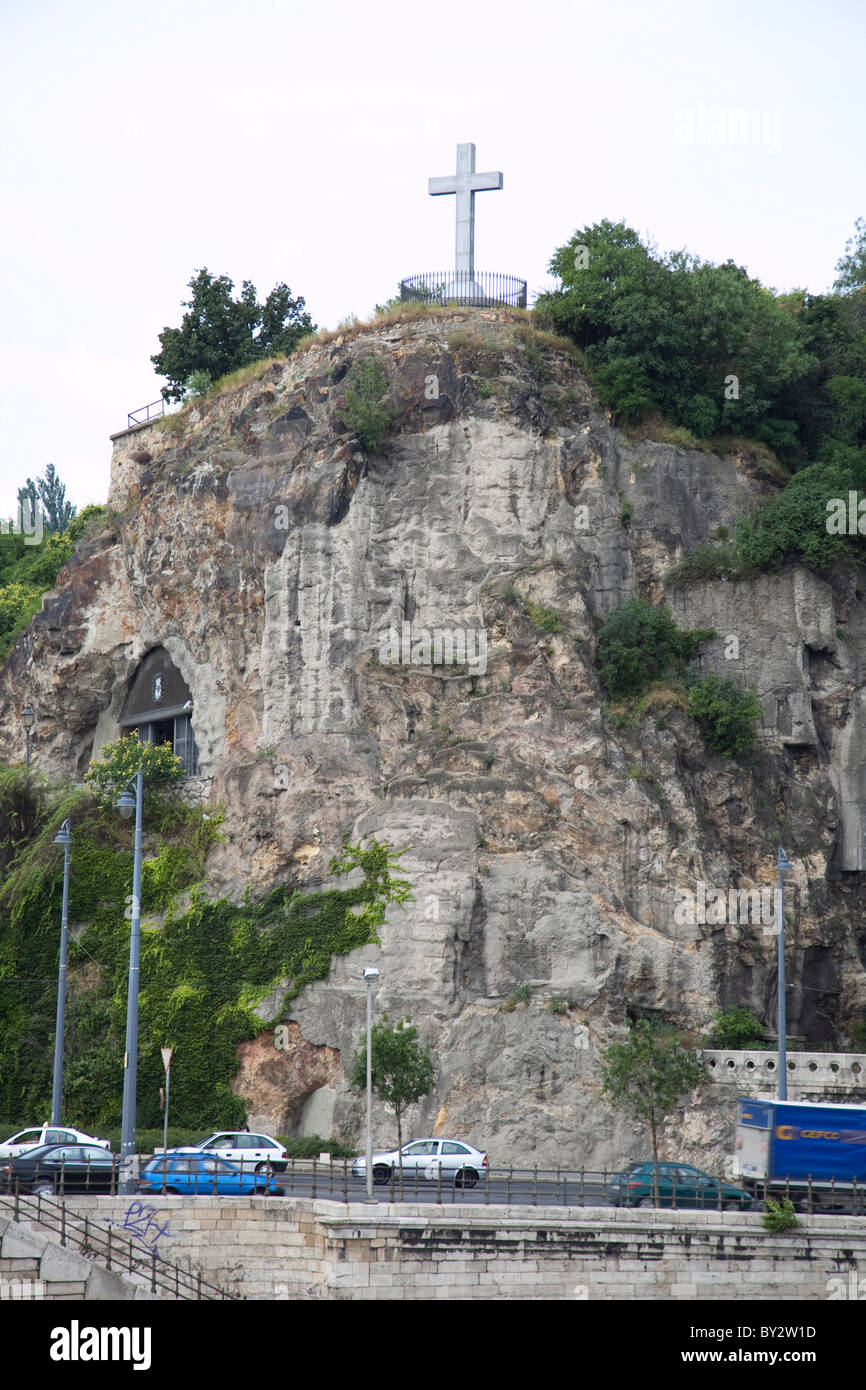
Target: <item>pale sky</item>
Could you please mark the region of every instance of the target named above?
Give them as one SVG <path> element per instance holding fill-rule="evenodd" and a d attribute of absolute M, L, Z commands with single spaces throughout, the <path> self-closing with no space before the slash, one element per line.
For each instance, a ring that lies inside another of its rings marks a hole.
<path fill-rule="evenodd" d="M 2 0 L 0 68 L 0 364 L 0 516 L 11 516 L 17 486 L 53 462 L 78 507 L 107 497 L 111 434 L 125 427 L 127 412 L 159 397 L 161 384 L 150 361 L 163 327 L 180 325 L 189 279 L 199 267 L 255 283 L 261 301 L 280 279 L 304 297 L 316 324 L 331 327 L 352 312 L 365 317 L 409 274 L 453 265 L 454 198 L 427 196 L 427 177 L 454 172 L 456 143 L 475 142 L 478 171 L 503 170 L 505 188 L 476 197 L 476 267 L 525 277 L 531 293 L 547 285 L 549 256 L 578 228 L 605 217 L 625 220 L 666 250 L 683 247 L 713 262 L 731 258 L 774 289 L 826 290 L 858 216 L 866 216 L 864 171 L 866 9 L 861 0 L 733 0 L 729 4 L 577 0 L 399 2 L 343 0 L 183 0 L 147 6 L 122 0 Z"/>

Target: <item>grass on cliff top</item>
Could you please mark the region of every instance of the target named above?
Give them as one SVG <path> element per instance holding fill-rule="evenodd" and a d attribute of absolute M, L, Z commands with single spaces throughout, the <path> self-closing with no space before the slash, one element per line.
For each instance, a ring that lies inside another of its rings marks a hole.
<path fill-rule="evenodd" d="M 699 437 L 683 426 L 673 424 L 660 416 L 654 416 L 634 425 L 623 423 L 617 426 L 624 436 L 634 442 L 648 441 L 672 445 L 687 450 L 722 456 L 734 454 L 742 454 L 767 465 L 769 470 L 782 481 L 786 481 L 790 475 L 782 466 L 773 450 L 762 442 L 731 434 L 722 434 L 706 438 Z"/>

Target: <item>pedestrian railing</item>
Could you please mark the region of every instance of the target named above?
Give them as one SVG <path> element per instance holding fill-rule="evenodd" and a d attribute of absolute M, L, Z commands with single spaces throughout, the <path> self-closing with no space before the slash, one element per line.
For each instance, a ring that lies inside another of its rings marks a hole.
<path fill-rule="evenodd" d="M 165 414 L 165 400 L 161 397 L 160 400 L 141 407 L 128 413 L 128 428 L 148 422 Z"/>
<path fill-rule="evenodd" d="M 650 1174 L 628 1171 L 469 1166 L 455 1172 L 433 1159 L 418 1166 L 373 1164 L 374 1193 L 390 1201 L 546 1206 L 639 1206 L 681 1210 L 759 1210 L 770 1200 L 788 1199 L 803 1213 L 835 1212 L 866 1216 L 863 1175 L 844 1180 L 782 1179 L 771 1182 L 708 1177 L 706 1183 L 660 1177 L 657 1189 Z M 191 1195 L 230 1197 L 293 1195 L 350 1203 L 362 1199 L 367 1188 L 363 1161 L 348 1159 L 222 1160 L 214 1155 L 169 1153 L 150 1159 L 139 1173 L 134 1190 L 139 1195 Z M 130 1165 L 113 1154 L 110 1161 L 37 1169 L 21 1178 L 7 1166 L 0 1185 L 9 1197 L 47 1200 L 46 1188 L 51 1187 L 51 1195 L 72 1199 L 75 1195 L 114 1194 L 130 1190 Z M 34 1187 L 43 1190 L 29 1197 Z"/>
<path fill-rule="evenodd" d="M 524 280 L 505 274 L 480 271 L 452 271 L 428 272 L 405 278 L 399 286 L 401 300 L 443 306 L 454 303 L 461 307 L 489 308 L 502 306 L 527 308 L 527 285 Z"/>
<path fill-rule="evenodd" d="M 70 1211 L 65 1201 L 57 1201 L 42 1194 L 21 1193 L 16 1187 L 13 1195 L 0 1195 L 0 1205 L 11 1211 L 15 1221 L 29 1221 L 59 1234 L 61 1245 L 76 1250 L 84 1256 L 96 1260 L 108 1270 L 138 1276 L 147 1282 L 152 1292 L 181 1300 L 240 1300 L 240 1295 L 234 1294 L 202 1278 L 201 1274 L 186 1270 L 178 1264 L 161 1259 L 154 1246 L 147 1253 L 129 1237 L 125 1237 L 90 1217 Z"/>

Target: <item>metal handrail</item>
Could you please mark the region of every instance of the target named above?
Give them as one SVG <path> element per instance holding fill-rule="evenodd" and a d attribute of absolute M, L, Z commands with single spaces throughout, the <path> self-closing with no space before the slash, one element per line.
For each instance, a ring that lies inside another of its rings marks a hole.
<path fill-rule="evenodd" d="M 148 404 L 128 413 L 128 428 L 149 422 L 152 418 L 157 418 L 165 414 L 165 400 L 161 397 L 159 400 Z M 138 418 L 144 413 L 144 419 Z"/>
<path fill-rule="evenodd" d="M 137 1274 L 149 1280 L 152 1293 L 163 1291 L 180 1300 L 242 1301 L 242 1295 L 232 1293 L 173 1263 L 160 1259 L 154 1247 L 147 1256 L 134 1247 L 132 1239 L 116 1235 L 110 1226 L 104 1231 L 87 1216 L 82 1217 L 68 1210 L 66 1201 L 57 1202 L 41 1194 L 32 1195 L 21 1193 L 17 1182 L 14 1195 L 0 1194 L 0 1203 L 12 1209 L 14 1221 L 29 1220 L 50 1230 L 59 1232 L 61 1245 L 77 1249 L 83 1254 L 104 1264 L 107 1270 Z"/>
<path fill-rule="evenodd" d="M 149 1174 L 142 1169 L 135 1186 L 139 1196 L 184 1195 L 217 1196 L 240 1199 L 277 1192 L 347 1203 L 358 1200 L 366 1186 L 363 1171 L 353 1172 L 354 1159 L 323 1159 L 233 1160 L 224 1166 L 217 1154 L 171 1151 L 154 1155 Z M 376 1184 L 387 1188 L 389 1199 L 453 1204 L 462 1200 L 498 1204 L 586 1206 L 615 1204 L 626 1194 L 612 1191 L 613 1172 L 604 1171 L 475 1166 L 468 1160 L 464 1179 L 434 1159 L 419 1168 L 390 1166 Z M 743 1210 L 759 1210 L 761 1203 L 777 1195 L 790 1197 L 807 1213 L 848 1208 L 854 1216 L 866 1216 L 866 1188 L 862 1175 L 852 1174 L 850 1179 L 783 1178 L 770 1182 L 712 1176 L 715 1186 L 708 1194 L 677 1180 L 663 1177 L 662 1205 L 677 1209 L 719 1209 L 737 1204 Z M 49 1175 L 61 1199 L 107 1191 L 116 1195 L 122 1186 L 121 1160 L 113 1154 L 110 1176 L 102 1165 L 88 1166 L 82 1187 L 80 1172 L 67 1180 L 65 1162 Z M 232 1168 L 247 1178 L 250 1192 L 227 1191 L 225 1179 Z M 722 1185 L 747 1193 L 749 1200 L 723 1196 Z M 647 1205 L 653 1202 L 652 1183 L 640 1196 Z M 189 1160 L 189 1171 L 168 1168 L 178 1161 Z M 31 1187 L 41 1176 L 38 1170 L 25 1181 Z M 13 1190 L 11 1173 L 6 1181 L 7 1194 Z M 201 1165 L 202 1160 L 214 1160 L 212 1167 Z"/>

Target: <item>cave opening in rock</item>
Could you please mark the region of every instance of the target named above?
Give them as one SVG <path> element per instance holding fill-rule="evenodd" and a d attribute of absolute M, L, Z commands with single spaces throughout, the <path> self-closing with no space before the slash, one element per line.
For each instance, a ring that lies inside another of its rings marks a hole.
<path fill-rule="evenodd" d="M 140 663 L 131 681 L 118 722 L 122 734 L 130 734 L 134 729 L 142 742 L 158 745 L 169 743 L 182 764 L 186 777 L 198 775 L 198 753 L 192 726 L 193 705 L 189 688 L 165 648 L 157 647 L 148 652 Z"/>

